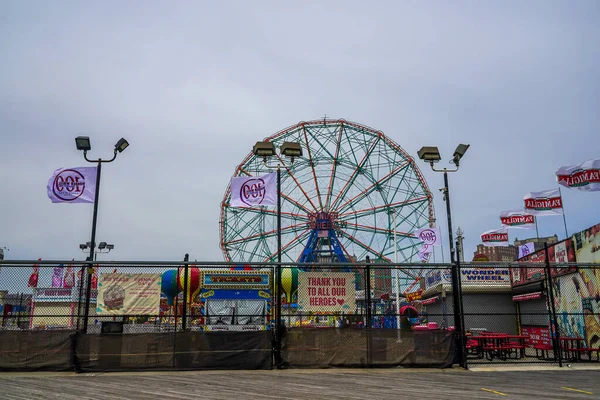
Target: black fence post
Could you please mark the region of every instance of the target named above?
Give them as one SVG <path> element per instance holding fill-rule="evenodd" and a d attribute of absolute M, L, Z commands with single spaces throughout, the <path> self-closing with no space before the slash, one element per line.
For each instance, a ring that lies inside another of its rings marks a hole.
<path fill-rule="evenodd" d="M 85 273 L 85 265 L 82 265 L 80 272 L 79 287 L 78 304 L 77 319 L 77 323 L 76 330 L 79 331 L 80 327 L 81 317 L 82 305 L 83 289 Z"/>
<path fill-rule="evenodd" d="M 186 330 L 187 320 L 187 296 L 189 284 L 188 283 L 188 270 L 189 254 L 186 253 L 184 257 L 184 263 L 185 261 L 184 270 L 184 289 L 183 298 L 182 321 L 182 330 Z"/>
<path fill-rule="evenodd" d="M 371 275 L 370 262 L 370 257 L 366 255 L 366 259 L 365 288 L 365 292 L 366 314 L 366 318 L 367 320 L 365 326 L 367 328 L 372 328 L 371 303 L 371 288 L 370 279 Z"/>
<path fill-rule="evenodd" d="M 372 357 L 371 334 L 372 321 L 371 298 L 371 286 L 370 281 L 371 273 L 370 262 L 370 258 L 367 254 L 366 258 L 365 275 L 365 293 L 364 297 L 366 308 L 365 334 L 366 340 L 367 361 L 367 365 L 370 366 L 372 365 Z"/>
<path fill-rule="evenodd" d="M 550 327 L 553 340 L 553 346 L 556 359 L 556 354 L 558 355 L 558 359 L 559 367 L 562 367 L 562 351 L 560 339 L 559 329 L 557 321 L 554 298 L 551 270 L 549 256 L 548 247 L 546 242 L 544 242 L 545 264 L 545 268 L 546 282 L 550 306 L 549 310 L 551 314 L 551 322 Z"/>
<path fill-rule="evenodd" d="M 460 253 L 460 247 L 457 240 L 455 248 L 456 250 L 456 267 L 458 278 L 455 285 L 457 293 L 458 301 L 454 300 L 454 304 L 459 306 L 458 314 L 455 309 L 454 316 L 458 315 L 460 321 L 455 321 L 455 327 L 458 340 L 457 346 L 459 351 L 458 355 L 460 364 L 464 369 L 467 369 L 466 344 L 465 327 L 464 320 L 463 297 L 461 280 L 462 280 L 461 274 Z"/>

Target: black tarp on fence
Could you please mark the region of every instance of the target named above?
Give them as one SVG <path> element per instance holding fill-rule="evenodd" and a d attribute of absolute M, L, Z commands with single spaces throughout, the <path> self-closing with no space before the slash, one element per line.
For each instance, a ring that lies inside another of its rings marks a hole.
<path fill-rule="evenodd" d="M 454 336 L 453 332 L 438 330 L 400 332 L 395 329 L 321 329 L 293 328 L 285 332 L 282 341 L 282 351 L 283 365 L 289 367 L 359 367 L 382 366 L 414 366 L 447 367 L 451 366 L 454 358 Z"/>
<path fill-rule="evenodd" d="M 67 371 L 73 369 L 72 363 L 74 339 L 75 335 L 75 331 L 0 331 L 0 370 L 7 371 L 38 371 L 42 370 L 55 371 Z"/>

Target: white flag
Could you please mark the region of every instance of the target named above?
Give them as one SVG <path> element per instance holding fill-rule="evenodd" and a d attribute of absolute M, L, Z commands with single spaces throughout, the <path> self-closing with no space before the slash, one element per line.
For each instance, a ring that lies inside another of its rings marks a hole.
<path fill-rule="evenodd" d="M 61 168 L 54 171 L 47 184 L 47 194 L 53 203 L 93 203 L 95 194 L 97 167 L 77 167 L 75 168 Z"/>
<path fill-rule="evenodd" d="M 559 189 L 552 189 L 539 192 L 531 192 L 524 196 L 524 208 L 526 213 L 537 216 L 542 216 L 563 215 L 563 208 L 562 201 Z"/>
<path fill-rule="evenodd" d="M 506 228 L 499 228 L 501 229 L 491 230 L 485 232 L 481 235 L 481 239 L 484 246 L 494 247 L 499 246 L 509 246 L 508 238 L 508 234 Z"/>
<path fill-rule="evenodd" d="M 596 159 L 594 160 L 588 160 L 578 165 L 560 167 L 556 172 L 557 180 L 559 184 L 568 188 L 586 191 L 600 191 L 600 159 Z"/>
<path fill-rule="evenodd" d="M 276 173 L 270 173 L 262 176 L 238 177 L 232 178 L 230 187 L 231 193 L 231 198 L 230 207 L 248 207 L 270 205 L 277 205 L 277 194 Z"/>
<path fill-rule="evenodd" d="M 520 248 L 519 249 L 518 258 L 521 258 L 527 256 L 527 255 L 535 253 L 535 247 L 533 242 L 530 242 L 518 247 Z"/>
<path fill-rule="evenodd" d="M 524 210 L 510 210 L 508 211 L 502 211 L 500 214 L 500 218 L 502 227 L 511 228 L 529 229 L 535 226 L 535 215 L 526 214 Z"/>
<path fill-rule="evenodd" d="M 432 246 L 442 246 L 440 229 L 438 226 L 433 228 L 423 228 L 414 230 L 415 236 L 421 240 L 425 245 Z"/>
<path fill-rule="evenodd" d="M 426 262 L 433 251 L 433 246 L 431 245 L 424 244 L 419 248 L 418 255 L 419 257 L 422 261 Z"/>

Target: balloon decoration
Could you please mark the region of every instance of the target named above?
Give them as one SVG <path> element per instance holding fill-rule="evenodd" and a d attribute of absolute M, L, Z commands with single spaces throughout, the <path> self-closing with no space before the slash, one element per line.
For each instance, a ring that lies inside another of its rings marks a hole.
<path fill-rule="evenodd" d="M 180 291 L 178 286 L 177 271 L 175 270 L 168 270 L 162 274 L 161 287 L 161 292 L 165 294 L 167 298 L 167 305 L 173 305 L 174 299 Z"/>
<path fill-rule="evenodd" d="M 298 269 L 294 267 L 290 268 L 282 268 L 281 274 L 281 278 L 282 290 L 286 296 L 286 301 L 289 303 L 297 302 L 297 298 L 295 300 L 294 297 L 297 297 L 298 284 Z"/>
<path fill-rule="evenodd" d="M 186 300 L 187 304 L 192 304 L 196 298 L 199 293 L 200 289 L 200 272 L 199 268 L 190 266 L 188 269 L 188 280 L 187 291 L 183 294 L 186 296 Z M 185 268 L 179 268 L 177 281 L 179 289 L 184 290 L 185 274 Z"/>

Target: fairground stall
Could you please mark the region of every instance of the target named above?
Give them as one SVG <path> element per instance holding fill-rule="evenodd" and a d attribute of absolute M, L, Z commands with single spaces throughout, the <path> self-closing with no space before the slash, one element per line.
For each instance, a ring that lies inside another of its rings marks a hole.
<path fill-rule="evenodd" d="M 271 271 L 210 270 L 201 272 L 200 279 L 200 292 L 198 296 L 201 312 L 205 322 L 200 328 L 207 331 L 247 331 L 266 330 L 270 329 L 271 295 L 272 276 Z"/>
<path fill-rule="evenodd" d="M 511 297 L 510 273 L 507 267 L 497 266 L 483 266 L 467 265 L 461 268 L 461 282 L 463 297 L 465 331 L 471 332 L 490 331 L 500 331 L 515 334 L 517 333 L 516 307 Z M 448 327 L 454 325 L 454 310 L 452 294 L 451 273 L 450 269 L 432 269 L 424 276 L 422 299 L 416 302 L 429 322 L 436 322 L 442 327 Z M 491 312 L 496 315 L 490 316 Z"/>

